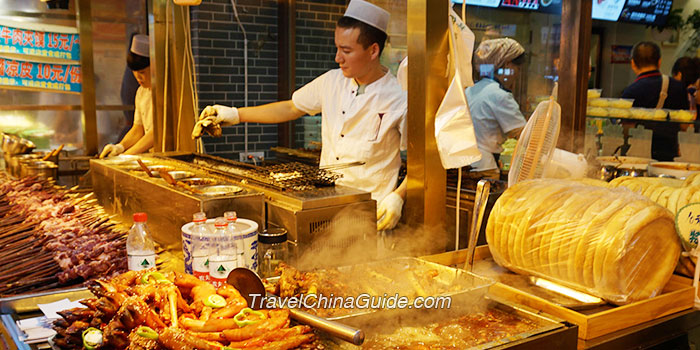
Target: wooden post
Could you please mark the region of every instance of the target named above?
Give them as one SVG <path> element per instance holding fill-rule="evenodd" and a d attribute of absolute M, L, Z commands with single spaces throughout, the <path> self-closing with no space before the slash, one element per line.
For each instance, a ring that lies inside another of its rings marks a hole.
<path fill-rule="evenodd" d="M 573 152 L 579 152 L 583 150 L 585 130 L 588 78 L 589 72 L 590 40 L 592 29 L 592 0 L 568 0 L 562 2 L 562 15 L 559 86 L 558 100 L 562 108 L 561 123 L 561 129 L 558 141 L 558 147 Z"/>
<path fill-rule="evenodd" d="M 76 0 L 76 8 L 77 22 L 80 40 L 80 62 L 82 85 L 81 99 L 82 111 L 83 138 L 85 154 L 90 155 L 98 154 L 98 139 L 96 109 L 96 98 L 94 72 L 93 52 L 91 0 Z"/>

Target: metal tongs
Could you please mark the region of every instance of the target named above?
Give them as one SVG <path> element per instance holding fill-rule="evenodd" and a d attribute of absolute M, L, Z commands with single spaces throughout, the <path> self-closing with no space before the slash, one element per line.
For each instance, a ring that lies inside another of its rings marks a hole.
<path fill-rule="evenodd" d="M 267 305 L 267 301 L 263 302 L 262 297 L 275 301 L 276 307 L 280 307 L 278 297 L 267 293 L 260 277 L 254 272 L 246 268 L 239 267 L 231 271 L 227 278 L 227 283 L 237 289 L 247 302 L 252 309 L 260 309 Z M 319 329 L 350 343 L 357 345 L 361 345 L 364 341 L 365 336 L 363 331 L 355 328 L 314 315 L 298 309 L 289 308 L 290 317 L 298 322 L 306 324 Z"/>
<path fill-rule="evenodd" d="M 473 268 L 475 250 L 479 233 L 485 212 L 486 206 L 490 192 L 491 183 L 487 179 L 483 179 L 478 182 L 475 195 L 475 200 L 473 210 L 473 215 L 471 228 L 469 234 L 468 241 L 467 256 L 464 268 L 467 271 L 471 272 Z"/>
<path fill-rule="evenodd" d="M 140 166 L 146 173 L 149 177 L 155 177 L 155 176 L 148 167 L 148 166 L 144 165 L 146 164 L 142 162 L 141 159 L 137 159 L 137 161 Z"/>
<path fill-rule="evenodd" d="M 203 194 L 201 193 L 203 192 L 195 188 L 173 178 L 167 171 L 163 170 L 158 170 L 160 177 L 164 179 L 167 183 L 173 186 L 180 187 L 191 192 L 199 194 Z"/>

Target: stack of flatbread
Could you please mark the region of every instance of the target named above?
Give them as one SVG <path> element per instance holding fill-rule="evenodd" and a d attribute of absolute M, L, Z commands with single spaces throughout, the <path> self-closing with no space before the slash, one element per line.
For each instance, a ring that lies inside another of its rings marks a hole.
<path fill-rule="evenodd" d="M 617 304 L 623 304 L 652 297 L 660 293 L 672 274 L 679 256 L 681 247 L 675 231 L 674 220 L 670 212 L 646 198 L 625 189 L 610 189 L 567 180 L 542 179 L 521 182 L 505 191 L 494 205 L 488 221 L 486 236 L 492 254 L 497 263 L 517 273 L 533 275 L 550 279 L 575 289 L 587 292 Z"/>
<path fill-rule="evenodd" d="M 684 181 L 674 179 L 647 177 L 619 177 L 612 180 L 608 185 L 610 187 L 625 187 L 646 197 L 660 205 L 667 208 L 674 214 L 683 207 L 690 203 L 700 202 L 700 173 L 689 176 Z"/>

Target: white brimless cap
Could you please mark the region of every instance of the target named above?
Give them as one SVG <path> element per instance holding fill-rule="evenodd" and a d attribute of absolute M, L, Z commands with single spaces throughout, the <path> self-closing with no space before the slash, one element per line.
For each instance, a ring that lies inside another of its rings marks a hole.
<path fill-rule="evenodd" d="M 149 36 L 142 34 L 133 35 L 130 51 L 135 54 L 146 57 L 150 57 L 149 42 Z"/>
<path fill-rule="evenodd" d="M 356 19 L 380 30 L 385 33 L 387 32 L 390 13 L 378 6 L 363 0 L 351 0 L 345 12 L 344 16 Z"/>

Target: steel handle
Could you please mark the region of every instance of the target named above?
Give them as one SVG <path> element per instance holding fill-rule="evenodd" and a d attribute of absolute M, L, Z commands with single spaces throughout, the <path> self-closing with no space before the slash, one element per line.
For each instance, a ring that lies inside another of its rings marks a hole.
<path fill-rule="evenodd" d="M 364 341 L 365 336 L 363 330 L 356 329 L 343 324 L 325 319 L 297 309 L 290 309 L 290 316 L 295 320 L 299 322 L 316 328 L 324 331 L 343 340 L 360 346 Z"/>
<path fill-rule="evenodd" d="M 474 256 L 477 240 L 483 219 L 487 201 L 490 191 L 491 183 L 487 180 L 483 179 L 478 182 L 476 190 L 472 222 L 468 242 L 467 257 L 464 268 L 468 271 L 472 271 L 474 259 Z"/>

